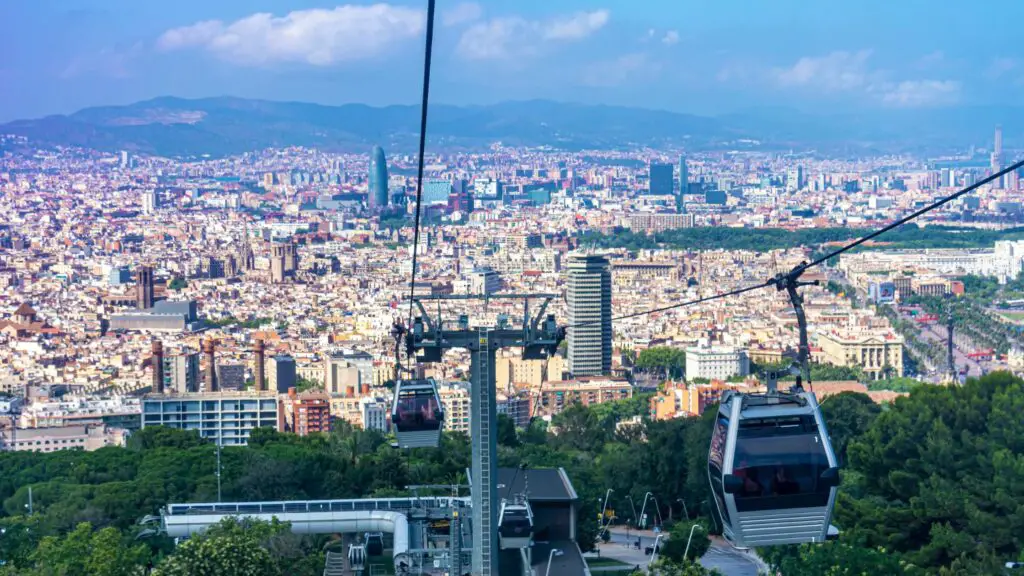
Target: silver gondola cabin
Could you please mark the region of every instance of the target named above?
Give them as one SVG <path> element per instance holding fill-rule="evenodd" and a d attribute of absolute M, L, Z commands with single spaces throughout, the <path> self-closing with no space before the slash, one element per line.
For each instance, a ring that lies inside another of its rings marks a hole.
<path fill-rule="evenodd" d="M 518 498 L 511 501 L 503 499 L 499 514 L 499 536 L 500 546 L 503 550 L 529 547 L 532 541 L 534 526 L 532 510 L 525 498 Z"/>
<path fill-rule="evenodd" d="M 771 385 L 767 394 L 740 394 L 729 390 L 723 394 L 712 438 L 708 463 L 710 483 L 725 538 L 739 548 L 801 543 L 823 542 L 830 537 L 830 520 L 839 481 L 839 470 L 815 395 L 802 390 L 798 385 L 788 393 L 775 392 Z"/>
<path fill-rule="evenodd" d="M 434 379 L 421 379 L 419 380 L 401 380 L 397 382 L 391 416 L 396 432 L 398 448 L 439 447 L 444 418 L 443 409 Z"/>

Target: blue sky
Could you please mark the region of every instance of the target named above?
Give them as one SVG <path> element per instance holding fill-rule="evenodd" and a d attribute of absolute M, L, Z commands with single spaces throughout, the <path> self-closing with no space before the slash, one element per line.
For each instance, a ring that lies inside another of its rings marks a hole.
<path fill-rule="evenodd" d="M 432 102 L 467 104 L 538 98 L 659 108 L 703 114 L 718 114 L 765 106 L 787 106 L 812 112 L 1016 103 L 1024 96 L 1024 48 L 1018 40 L 1018 23 L 1024 20 L 1024 1 L 948 0 L 558 0 L 476 1 L 438 0 Z M 121 104 L 163 95 L 198 97 L 223 95 L 328 103 L 364 102 L 374 105 L 418 102 L 426 2 L 348 3 L 287 0 L 1 0 L 0 13 L 0 121 L 72 111 L 94 105 Z"/>

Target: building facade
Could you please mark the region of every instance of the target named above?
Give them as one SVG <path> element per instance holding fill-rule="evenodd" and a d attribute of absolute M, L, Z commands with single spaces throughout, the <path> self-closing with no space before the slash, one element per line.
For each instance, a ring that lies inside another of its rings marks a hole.
<path fill-rule="evenodd" d="M 612 329 L 611 292 L 612 282 L 608 259 L 604 256 L 585 255 L 570 257 L 568 264 L 567 302 L 568 306 L 568 357 L 569 371 L 574 377 L 597 376 L 609 373 L 611 369 L 612 343 Z"/>
<path fill-rule="evenodd" d="M 891 332 L 874 330 L 850 331 L 833 330 L 829 332 L 821 332 L 816 335 L 816 344 L 821 350 L 820 356 L 815 360 L 839 366 L 855 366 L 860 368 L 868 378 L 873 380 L 884 379 L 888 375 L 895 377 L 903 376 L 903 338 Z"/>
<path fill-rule="evenodd" d="M 746 350 L 732 347 L 692 347 L 686 349 L 686 378 L 691 381 L 696 378 L 702 378 L 710 380 L 724 380 L 736 376 L 747 376 L 749 372 L 749 360 Z"/>
<path fill-rule="evenodd" d="M 368 182 L 368 191 L 367 204 L 370 209 L 380 209 L 386 207 L 389 203 L 388 173 L 385 154 L 383 150 L 380 146 L 375 146 L 372 151 L 369 165 Z"/>
<path fill-rule="evenodd" d="M 202 437 L 225 446 L 236 445 L 246 445 L 253 429 L 263 427 L 281 430 L 283 426 L 279 404 L 275 394 L 264 394 L 222 391 L 214 393 L 146 396 L 142 401 L 142 427 L 162 426 L 199 432 Z"/>

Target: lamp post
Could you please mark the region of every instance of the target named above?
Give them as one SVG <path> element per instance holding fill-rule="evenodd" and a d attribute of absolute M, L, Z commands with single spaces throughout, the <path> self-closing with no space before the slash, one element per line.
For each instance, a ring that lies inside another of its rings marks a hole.
<path fill-rule="evenodd" d="M 677 502 L 681 503 L 684 509 L 684 512 L 688 521 L 690 518 L 686 504 L 683 498 L 679 498 L 678 497 Z"/>
<path fill-rule="evenodd" d="M 546 571 L 544 576 L 550 576 L 551 565 L 554 557 L 563 555 L 562 549 L 553 548 L 549 554 L 549 558 Z"/>
<path fill-rule="evenodd" d="M 653 547 L 651 556 L 649 562 L 649 566 L 653 564 L 658 551 L 659 543 L 663 536 L 663 534 L 659 534 L 656 538 Z"/>
<path fill-rule="evenodd" d="M 651 493 L 651 498 L 655 505 L 655 509 L 657 513 L 658 522 L 658 526 L 663 526 L 663 518 L 660 512 L 660 505 L 655 496 Z"/>
<path fill-rule="evenodd" d="M 651 492 L 647 492 L 645 495 L 643 504 L 638 522 L 643 518 L 646 507 L 646 504 L 648 499 L 652 494 Z"/>
<path fill-rule="evenodd" d="M 684 553 L 684 561 L 687 557 L 690 546 L 694 532 L 697 528 L 702 528 L 700 524 L 694 524 L 691 528 L 686 547 Z"/>
<path fill-rule="evenodd" d="M 607 508 L 607 504 L 609 496 L 613 491 L 610 487 L 606 492 L 604 499 L 604 502 L 602 506 L 601 517 L 599 524 L 603 524 L 605 517 L 605 513 Z"/>
<path fill-rule="evenodd" d="M 638 518 L 634 503 L 630 495 L 627 494 L 627 499 L 630 503 L 633 515 L 633 521 L 634 525 L 638 525 Z"/>

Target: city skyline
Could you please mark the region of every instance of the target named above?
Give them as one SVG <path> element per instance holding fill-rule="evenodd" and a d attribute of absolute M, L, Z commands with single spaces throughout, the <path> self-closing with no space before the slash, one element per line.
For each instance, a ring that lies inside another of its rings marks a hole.
<path fill-rule="evenodd" d="M 990 33 L 974 36 L 962 23 L 959 7 L 911 2 L 895 6 L 879 1 L 842 6 L 793 0 L 762 7 L 652 4 L 639 8 L 617 0 L 550 5 L 530 1 L 510 9 L 490 1 L 440 5 L 436 41 L 433 101 L 479 105 L 512 99 L 540 98 L 656 108 L 710 115 L 779 104 L 810 111 L 911 109 L 937 106 L 1006 104 L 1018 101 L 1024 87 L 1021 50 L 1011 45 L 1012 23 L 1024 14 L 1024 7 L 997 2 L 1001 18 L 987 25 Z M 70 112 L 89 106 L 124 103 L 169 94 L 195 98 L 231 94 L 247 97 L 327 103 L 364 102 L 375 105 L 415 102 L 419 91 L 424 13 L 419 3 L 354 4 L 295 2 L 203 3 L 187 0 L 168 6 L 143 6 L 120 0 L 103 3 L 85 0 L 68 5 L 5 4 L 0 10 L 0 48 L 16 56 L 0 67 L 3 83 L 20 87 L 0 95 L 0 121 Z"/>

